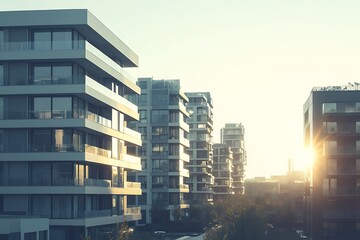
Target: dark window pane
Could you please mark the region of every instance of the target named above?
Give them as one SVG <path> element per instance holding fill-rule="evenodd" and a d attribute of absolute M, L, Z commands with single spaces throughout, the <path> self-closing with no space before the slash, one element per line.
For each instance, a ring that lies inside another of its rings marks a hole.
<path fill-rule="evenodd" d="M 54 31 L 53 34 L 52 48 L 56 50 L 59 49 L 72 49 L 72 32 L 70 31 Z"/>
<path fill-rule="evenodd" d="M 51 98 L 49 97 L 35 97 L 33 100 L 33 118 L 39 119 L 50 118 L 51 118 Z"/>
<path fill-rule="evenodd" d="M 35 85 L 38 85 L 51 84 L 51 66 L 34 66 L 33 71 L 33 81 Z"/>
<path fill-rule="evenodd" d="M 33 46 L 34 50 L 50 50 L 51 48 L 51 32 L 49 31 L 40 31 L 38 32 L 34 32 L 33 35 Z"/>
<path fill-rule="evenodd" d="M 72 98 L 70 97 L 54 97 L 52 101 L 52 118 L 72 118 Z"/>
<path fill-rule="evenodd" d="M 71 65 L 59 66 L 54 65 L 52 70 L 52 74 L 53 84 L 71 84 L 72 82 L 72 67 Z"/>

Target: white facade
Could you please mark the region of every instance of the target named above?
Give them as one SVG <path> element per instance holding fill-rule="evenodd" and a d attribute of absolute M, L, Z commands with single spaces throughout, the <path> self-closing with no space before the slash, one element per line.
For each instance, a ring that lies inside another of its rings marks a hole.
<path fill-rule="evenodd" d="M 141 219 L 140 208 L 127 208 L 127 195 L 141 195 L 140 183 L 127 181 L 127 172 L 141 170 L 140 159 L 136 155 L 136 147 L 141 145 L 140 134 L 127 127 L 127 122 L 139 120 L 137 106 L 126 99 L 126 94 L 140 94 L 140 88 L 136 86 L 135 79 L 126 74 L 123 67 L 136 67 L 138 63 L 138 56 L 87 10 L 46 10 L 42 11 L 28 11 L 0 12 L 0 211 L 7 215 L 38 216 L 49 220 L 49 235 L 52 240 L 76 240 L 86 236 L 101 239 L 121 221 L 133 221 Z M 25 240 L 34 238 L 28 235 Z"/>

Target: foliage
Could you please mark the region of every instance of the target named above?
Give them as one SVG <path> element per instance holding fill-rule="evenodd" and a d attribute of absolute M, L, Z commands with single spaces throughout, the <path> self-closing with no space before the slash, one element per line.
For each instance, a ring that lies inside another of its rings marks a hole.
<path fill-rule="evenodd" d="M 188 220 L 195 222 L 196 222 L 201 225 L 202 228 L 209 227 L 214 220 L 217 214 L 217 212 L 214 205 L 212 204 L 198 204 L 196 205 L 190 205 L 189 211 L 189 215 Z"/>
<path fill-rule="evenodd" d="M 260 240 L 265 238 L 265 219 L 262 213 L 260 206 L 246 199 L 241 196 L 235 196 L 221 202 L 215 206 L 216 210 L 216 217 L 212 227 L 206 232 L 205 240 L 239 240 L 237 239 L 246 240 Z"/>

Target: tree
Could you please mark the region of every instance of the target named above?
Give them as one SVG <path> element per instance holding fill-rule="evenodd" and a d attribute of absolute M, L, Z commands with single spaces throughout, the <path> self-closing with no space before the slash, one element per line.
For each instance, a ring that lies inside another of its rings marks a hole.
<path fill-rule="evenodd" d="M 265 238 L 265 219 L 261 212 L 261 207 L 258 205 L 241 196 L 236 196 L 223 201 L 219 204 L 216 205 L 217 212 L 217 216 L 213 225 L 206 233 L 205 240 L 239 240 L 237 239 L 246 240 L 260 240 Z"/>

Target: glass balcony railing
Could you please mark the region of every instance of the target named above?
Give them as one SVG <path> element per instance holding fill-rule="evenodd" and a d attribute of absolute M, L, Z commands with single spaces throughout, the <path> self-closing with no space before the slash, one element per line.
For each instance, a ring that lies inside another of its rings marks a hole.
<path fill-rule="evenodd" d="M 84 41 L 24 41 L 20 42 L 3 42 L 0 46 L 0 52 L 6 52 L 27 51 L 60 51 L 78 49 L 84 49 Z"/>
<path fill-rule="evenodd" d="M 100 92 L 119 102 L 127 107 L 133 111 L 136 111 L 137 113 L 137 106 L 129 101 L 123 97 L 114 92 L 113 92 L 109 89 L 91 78 L 87 76 L 86 75 L 85 80 L 86 85 L 87 85 Z"/>
<path fill-rule="evenodd" d="M 85 211 L 84 213 L 84 217 L 87 218 L 100 217 L 111 216 L 112 214 L 112 209 L 106 209 L 102 210 L 95 210 Z"/>
<path fill-rule="evenodd" d="M 111 120 L 101 116 L 95 113 L 88 111 L 86 111 L 86 117 L 87 119 L 100 124 L 107 127 L 111 128 L 112 122 Z"/>
<path fill-rule="evenodd" d="M 140 214 L 141 212 L 141 207 L 128 207 L 127 209 L 126 207 L 125 214 L 126 215 Z"/>
<path fill-rule="evenodd" d="M 130 74 L 126 71 L 118 64 L 113 60 L 98 49 L 90 43 L 86 41 L 85 44 L 85 48 L 90 52 L 100 59 L 102 61 L 114 69 L 119 72 L 125 77 L 133 82 L 136 82 L 135 78 Z"/>
<path fill-rule="evenodd" d="M 126 187 L 128 188 L 132 188 L 141 189 L 141 183 L 137 182 L 126 182 Z"/>

